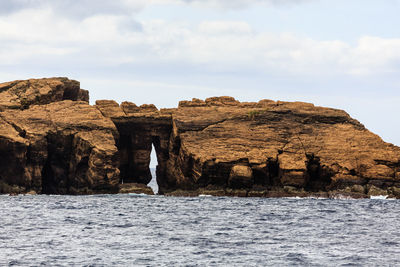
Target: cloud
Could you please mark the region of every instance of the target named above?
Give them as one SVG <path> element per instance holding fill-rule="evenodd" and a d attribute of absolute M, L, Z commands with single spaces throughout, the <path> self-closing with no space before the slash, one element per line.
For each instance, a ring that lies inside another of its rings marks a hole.
<path fill-rule="evenodd" d="M 169 4 L 199 6 L 204 7 L 224 9 L 231 9 L 242 8 L 254 5 L 270 5 L 279 6 L 293 4 L 298 4 L 312 1 L 314 0 L 111 0 L 54 0 L 0 0 L 0 14 L 8 14 L 20 11 L 26 9 L 37 9 L 50 8 L 56 11 L 59 15 L 79 18 L 83 18 L 94 15 L 105 14 L 134 14 L 140 11 L 147 6 L 156 5 L 165 5 Z"/>
<path fill-rule="evenodd" d="M 377 74 L 399 71 L 400 53 L 400 39 L 368 36 L 361 37 L 356 45 L 337 40 L 320 41 L 290 33 L 279 33 L 259 32 L 253 29 L 251 25 L 243 21 L 205 21 L 198 24 L 192 24 L 185 22 L 169 22 L 161 20 L 151 20 L 137 21 L 130 16 L 118 14 L 100 14 L 77 20 L 61 17 L 51 8 L 27 9 L 5 16 L 0 16 L 0 66 L 22 64 L 30 64 L 35 61 L 44 64 L 73 64 L 96 66 L 116 66 L 121 64 L 164 66 L 173 65 L 177 68 L 191 67 L 211 72 L 226 72 L 245 71 L 265 73 L 283 73 L 299 75 L 334 75 L 338 74 L 355 75 Z"/>
<path fill-rule="evenodd" d="M 251 27 L 248 23 L 241 21 L 206 21 L 201 23 L 198 27 L 198 29 L 200 33 L 213 35 L 218 34 L 235 34 L 233 35 L 242 34 L 248 34 L 252 32 L 252 28 Z"/>
<path fill-rule="evenodd" d="M 160 3 L 161 0 L 83 0 L 75 1 L 77 0 L 2 0 L 0 3 L 0 14 L 7 14 L 27 9 L 51 9 L 60 15 L 78 18 L 83 18 L 94 15 L 103 14 L 129 14 L 136 13 L 148 5 Z M 166 4 L 170 2 L 166 0 Z"/>
<path fill-rule="evenodd" d="M 208 7 L 215 8 L 223 8 L 232 9 L 243 8 L 255 5 L 260 5 L 281 6 L 297 4 L 301 4 L 314 1 L 315 0 L 180 0 L 187 4 L 192 4 L 198 6 Z"/>
<path fill-rule="evenodd" d="M 343 59 L 344 64 L 348 64 L 351 65 L 351 73 L 356 74 L 371 74 L 377 71 L 390 72 L 392 73 L 399 72 L 400 58 L 400 38 L 393 38 L 389 39 L 371 36 L 364 36 L 358 40 L 358 45 L 354 48 L 346 59 Z"/>

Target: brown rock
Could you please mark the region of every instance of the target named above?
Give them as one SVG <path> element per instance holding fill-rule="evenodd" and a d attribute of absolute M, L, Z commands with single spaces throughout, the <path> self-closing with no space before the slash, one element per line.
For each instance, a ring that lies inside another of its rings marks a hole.
<path fill-rule="evenodd" d="M 206 105 L 211 106 L 236 106 L 240 104 L 240 102 L 236 100 L 232 97 L 226 96 L 223 96 L 219 97 L 211 97 L 206 99 L 205 101 Z M 197 102 L 201 102 L 200 101 L 196 99 L 195 101 Z"/>
<path fill-rule="evenodd" d="M 29 109 L 21 110 L 8 109 L 0 113 L 0 153 L 2 160 L 0 164 L 0 180 L 7 185 L 20 187 L 24 193 L 31 190 L 42 193 L 59 194 L 76 194 L 110 192 L 116 191 L 119 182 L 118 153 L 114 138 L 119 135 L 111 120 L 104 118 L 98 110 L 84 102 L 67 100 L 45 105 L 32 105 Z"/>
<path fill-rule="evenodd" d="M 304 193 L 304 189 L 299 189 L 298 187 L 290 186 L 284 186 L 283 188 L 285 192 L 292 194 L 295 194 L 293 195 L 297 194 Z"/>
<path fill-rule="evenodd" d="M 228 189 L 225 191 L 227 196 L 242 197 L 247 197 L 248 195 L 248 191 L 241 189 Z"/>
<path fill-rule="evenodd" d="M 159 193 L 163 193 L 164 188 L 167 188 L 168 181 L 165 178 L 165 173 L 169 150 L 169 144 L 172 125 L 171 113 L 158 111 L 154 105 L 142 105 L 138 108 L 135 104 L 128 102 L 123 102 L 120 107 L 115 101 L 104 100 L 96 101 L 96 106 L 102 113 L 105 117 L 110 117 L 116 126 L 119 132 L 116 142 L 117 142 L 120 156 L 119 168 L 121 172 L 121 180 L 125 183 L 137 183 L 148 184 L 152 178 L 149 167 L 151 150 L 153 145 L 156 151 L 158 161 L 158 165 L 156 170 L 159 187 Z M 169 188 L 170 192 L 177 188 Z"/>
<path fill-rule="evenodd" d="M 396 198 L 400 198 L 400 188 L 398 187 L 393 187 L 389 188 L 390 193 L 396 197 Z"/>
<path fill-rule="evenodd" d="M 125 101 L 126 102 L 122 102 L 121 105 L 122 110 L 126 113 L 124 114 L 130 115 L 128 114 L 136 113 L 140 112 L 141 109 L 135 104 L 134 103 Z"/>
<path fill-rule="evenodd" d="M 400 148 L 385 142 L 343 111 L 329 108 L 318 107 L 308 103 L 265 100 L 241 103 L 231 97 L 211 97 L 204 100 L 181 101 L 176 109 L 158 109 L 152 104 L 137 106 L 130 102 L 124 102 L 120 105 L 113 100 L 99 100 L 94 107 L 78 100 L 88 101 L 88 92 L 79 88 L 79 83 L 65 78 L 54 78 L 11 82 L 0 85 L 0 191 L 22 193 L 31 190 L 47 193 L 80 193 L 118 192 L 118 182 L 146 184 L 152 179 L 149 168 L 151 150 L 153 145 L 157 155 L 157 180 L 161 193 L 188 195 L 198 194 L 204 190 L 220 194 L 243 196 L 306 196 L 330 191 L 363 197 L 366 187 L 371 194 L 379 190 L 390 191 L 400 186 Z"/>
<path fill-rule="evenodd" d="M 27 109 L 30 105 L 45 104 L 53 102 L 65 100 L 72 100 L 76 101 L 79 100 L 87 102 L 89 101 L 89 94 L 87 90 L 80 89 L 80 85 L 79 82 L 65 78 L 51 78 L 47 79 L 39 79 L 21 80 L 10 82 L 0 84 L 0 111 L 11 108 L 12 109 Z"/>
<path fill-rule="evenodd" d="M 202 100 L 195 98 L 193 98 L 192 101 L 180 101 L 179 103 L 179 107 L 201 107 L 206 106 L 206 102 Z"/>
<path fill-rule="evenodd" d="M 264 197 L 266 194 L 266 192 L 264 191 L 249 191 L 247 195 L 249 197 Z"/>
<path fill-rule="evenodd" d="M 275 102 L 271 100 L 263 100 L 256 103 L 241 103 L 230 97 L 214 97 L 204 100 L 181 101 L 178 109 L 170 109 L 166 112 L 157 112 L 155 108 L 143 109 L 127 104 L 108 114 L 116 125 L 120 133 L 121 169 L 124 179 L 134 182 L 147 183 L 150 179 L 148 167 L 150 159 L 151 143 L 156 146 L 159 167 L 157 178 L 161 192 L 173 191 L 177 189 L 194 190 L 212 185 L 221 187 L 250 188 L 253 184 L 265 186 L 293 186 L 315 192 L 344 188 L 355 185 L 364 186 L 370 180 L 388 181 L 392 184 L 400 165 L 400 151 L 398 147 L 385 143 L 377 136 L 365 129 L 363 125 L 341 110 L 318 107 L 308 103 L 296 102 Z M 236 165 L 246 170 L 247 175 L 236 175 L 234 169 Z M 157 149 L 158 139 L 162 145 L 161 149 Z M 355 191 L 361 193 L 361 189 L 356 187 Z M 98 105 L 100 111 L 105 108 Z"/>
<path fill-rule="evenodd" d="M 229 187 L 234 188 L 250 188 L 253 186 L 254 182 L 252 171 L 252 169 L 248 166 L 238 165 L 236 165 L 232 167 L 229 178 L 228 183 L 229 183 Z"/>
<path fill-rule="evenodd" d="M 119 185 L 119 193 L 130 193 L 141 194 L 154 195 L 153 189 L 143 184 L 133 183 L 125 183 Z"/>
<path fill-rule="evenodd" d="M 151 104 L 144 104 L 139 107 L 141 113 L 142 112 L 157 112 L 158 110 L 155 105 Z"/>
<path fill-rule="evenodd" d="M 166 196 L 183 197 L 195 197 L 199 196 L 199 194 L 198 190 L 183 190 L 179 189 L 174 191 L 166 192 L 163 194 Z"/>
<path fill-rule="evenodd" d="M 264 100 L 257 103 L 248 103 L 242 104 L 230 98 L 208 98 L 205 106 L 182 101 L 179 108 L 173 111 L 172 117 L 173 121 L 166 179 L 171 181 L 170 186 L 176 188 L 195 188 L 214 184 L 228 186 L 232 168 L 239 162 L 247 164 L 252 169 L 255 184 L 261 184 L 267 186 L 293 186 L 312 191 L 323 191 L 355 185 L 365 185 L 371 179 L 393 182 L 400 167 L 400 149 L 383 141 L 377 136 L 369 131 L 360 123 L 341 110 L 318 107 L 308 103 L 294 102 L 276 102 L 269 100 Z"/>
<path fill-rule="evenodd" d="M 388 194 L 387 190 L 382 189 L 377 187 L 373 185 L 371 186 L 370 187 L 368 191 L 368 196 L 384 196 L 388 195 Z"/>
<path fill-rule="evenodd" d="M 356 184 L 352 186 L 351 189 L 352 192 L 360 193 L 364 194 L 365 193 L 365 189 L 364 186 L 358 185 Z"/>
<path fill-rule="evenodd" d="M 105 117 L 115 117 L 124 116 L 126 115 L 123 110 L 122 110 L 117 102 L 113 100 L 97 100 L 96 102 L 96 106 L 101 112 Z"/>

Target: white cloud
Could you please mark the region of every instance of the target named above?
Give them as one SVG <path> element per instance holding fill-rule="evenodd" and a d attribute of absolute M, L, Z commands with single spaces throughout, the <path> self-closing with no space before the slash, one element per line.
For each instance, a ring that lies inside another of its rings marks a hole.
<path fill-rule="evenodd" d="M 356 47 L 352 49 L 351 53 L 348 58 L 343 60 L 343 61 L 351 66 L 351 73 L 356 74 L 370 74 L 376 71 L 389 72 L 399 72 L 400 54 L 400 38 L 392 39 L 388 39 L 377 37 L 365 36 L 360 38 Z"/>
<path fill-rule="evenodd" d="M 201 23 L 198 27 L 199 32 L 205 34 L 212 34 L 210 35 L 219 34 L 235 34 L 233 35 L 242 34 L 248 34 L 252 32 L 252 28 L 251 27 L 248 23 L 241 21 L 206 21 Z"/>
<path fill-rule="evenodd" d="M 132 12 L 140 10 L 150 3 L 155 2 L 152 0 L 144 1 L 146 0 L 115 0 L 111 1 L 107 0 L 82 0 L 78 1 L 72 0 L 2 0 L 0 3 L 0 13 L 6 14 L 8 13 L 17 12 L 21 10 L 35 8 L 37 9 L 50 8 L 56 11 L 62 16 L 79 17 L 85 17 L 97 14 L 119 14 Z"/>
<path fill-rule="evenodd" d="M 26 9 L 36 8 L 37 9 L 50 8 L 58 12 L 60 16 L 65 16 L 78 18 L 82 18 L 98 14 L 132 14 L 137 12 L 148 6 L 155 5 L 164 5 L 168 4 L 201 6 L 202 7 L 230 9 L 242 8 L 254 5 L 279 5 L 298 4 L 312 1 L 314 0 L 78 0 L 80 1 L 72 0 L 0 0 L 0 14 L 7 14 L 20 11 Z"/>
<path fill-rule="evenodd" d="M 400 53 L 400 39 L 367 36 L 361 37 L 355 46 L 339 40 L 320 41 L 290 33 L 275 34 L 266 32 L 257 32 L 245 21 L 206 21 L 195 25 L 185 22 L 168 22 L 160 20 L 135 21 L 131 16 L 119 15 L 95 15 L 79 20 L 61 17 L 51 8 L 38 9 L 27 9 L 5 16 L 0 16 L 0 65 L 19 64 L 38 62 L 65 64 L 72 62 L 86 65 L 152 64 L 156 66 L 160 64 L 172 64 L 176 66 L 198 66 L 209 71 L 253 71 L 269 73 L 284 73 L 321 75 L 342 74 L 363 75 L 399 71 Z"/>
<path fill-rule="evenodd" d="M 283 6 L 287 5 L 300 4 L 315 1 L 313 0 L 179 0 L 187 4 L 192 4 L 198 6 L 214 8 L 226 8 L 231 9 L 244 8 L 249 6 L 258 5 L 264 5 Z"/>

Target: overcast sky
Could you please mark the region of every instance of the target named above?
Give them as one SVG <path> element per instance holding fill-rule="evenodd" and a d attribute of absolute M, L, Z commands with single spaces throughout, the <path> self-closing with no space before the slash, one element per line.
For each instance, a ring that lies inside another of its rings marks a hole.
<path fill-rule="evenodd" d="M 344 109 L 385 140 L 400 145 L 400 0 L 175 0 L 0 0 L 0 82 L 37 77 L 67 76 L 81 81 L 81 87 L 90 90 L 92 102 L 97 99 L 129 100 L 137 104 L 153 103 L 160 107 L 175 107 L 179 100 L 224 95 L 229 95 L 243 101 L 255 101 L 262 99 L 307 101 L 319 105 Z"/>

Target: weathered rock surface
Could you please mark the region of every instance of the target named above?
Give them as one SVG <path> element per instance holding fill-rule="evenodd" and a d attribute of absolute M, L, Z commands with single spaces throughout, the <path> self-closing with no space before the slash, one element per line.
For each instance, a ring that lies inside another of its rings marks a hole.
<path fill-rule="evenodd" d="M 124 102 L 120 105 L 112 100 L 97 101 L 95 106 L 87 105 L 88 93 L 79 88 L 79 83 L 63 78 L 22 81 L 0 84 L 0 158 L 0 182 L 4 192 L 25 192 L 33 190 L 39 193 L 80 193 L 113 192 L 141 188 L 146 191 L 145 185 L 152 179 L 149 168 L 151 150 L 153 145 L 157 155 L 157 181 L 161 195 L 196 195 L 201 194 L 260 197 L 295 196 L 308 196 L 325 197 L 348 196 L 359 198 L 383 193 L 396 197 L 400 197 L 400 148 L 384 142 L 380 137 L 372 133 L 342 110 L 318 107 L 308 103 L 264 100 L 252 103 L 242 103 L 230 97 L 214 97 L 204 100 L 181 101 L 177 109 L 158 109 L 153 105 L 143 105 L 139 107 L 129 102 Z M 117 186 L 124 182 L 135 186 Z"/>
<path fill-rule="evenodd" d="M 172 118 L 171 114 L 172 110 L 163 109 L 160 111 L 153 105 L 143 105 L 139 107 L 132 103 L 128 102 L 124 102 L 120 105 L 114 101 L 106 100 L 96 101 L 96 106 L 104 116 L 111 118 L 115 124 L 119 132 L 119 137 L 116 141 L 120 154 L 121 183 L 139 183 L 148 184 L 152 178 L 149 167 L 151 150 L 153 145 L 156 151 L 158 164 L 156 171 L 160 194 L 168 186 L 166 182 L 166 165 L 169 155 L 169 144 L 172 127 Z"/>
<path fill-rule="evenodd" d="M 392 186 L 399 187 L 400 149 L 383 141 L 376 135 L 370 132 L 360 123 L 343 111 L 329 108 L 316 107 L 312 104 L 296 102 L 278 102 L 263 100 L 257 103 L 240 103 L 229 97 L 221 98 L 210 98 L 203 102 L 199 100 L 181 102 L 179 108 L 173 112 L 173 129 L 171 137 L 169 158 L 167 164 L 167 177 L 175 182 L 175 188 L 194 190 L 211 185 L 227 188 L 236 188 L 240 186 L 250 192 L 252 186 L 263 186 L 267 191 L 276 190 L 284 186 L 291 186 L 311 192 L 345 189 L 347 186 L 372 184 L 384 189 Z M 232 183 L 232 174 L 240 168 L 247 174 L 235 175 L 235 183 Z"/>
<path fill-rule="evenodd" d="M 130 193 L 141 194 L 154 195 L 153 189 L 149 187 L 144 184 L 138 183 L 123 183 L 125 184 L 120 184 L 119 189 L 119 193 L 125 194 Z"/>
<path fill-rule="evenodd" d="M 80 88 L 80 83 L 76 81 L 65 78 L 51 78 L 49 79 L 39 79 L 21 80 L 3 83 L 0 83 L 0 111 L 7 109 L 27 109 L 30 105 L 47 104 L 58 101 L 67 100 L 71 100 L 75 101 L 79 100 L 87 102 L 89 101 L 89 95 L 88 91 Z"/>
<path fill-rule="evenodd" d="M 119 180 L 118 157 L 118 151 L 115 145 L 115 139 L 118 134 L 117 130 L 111 120 L 105 117 L 94 107 L 83 101 L 62 100 L 66 95 L 71 96 L 73 89 L 75 96 L 70 98 L 77 99 L 80 91 L 79 83 L 63 79 L 51 79 L 47 80 L 32 80 L 28 82 L 35 85 L 34 91 L 26 87 L 26 81 L 8 83 L 14 85 L 10 89 L 19 88 L 29 96 L 26 92 L 35 91 L 39 92 L 38 102 L 31 102 L 28 108 L 22 110 L 12 107 L 3 110 L 0 114 L 0 193 L 21 193 L 33 190 L 40 193 L 53 194 L 81 194 L 105 192 L 117 192 Z M 47 95 L 53 101 L 60 101 L 44 105 L 36 105 L 47 101 Z M 50 88 L 46 93 L 40 88 L 41 84 Z"/>

